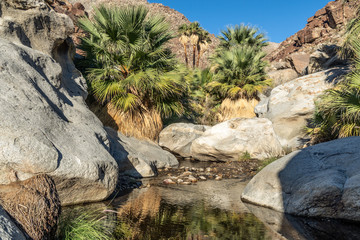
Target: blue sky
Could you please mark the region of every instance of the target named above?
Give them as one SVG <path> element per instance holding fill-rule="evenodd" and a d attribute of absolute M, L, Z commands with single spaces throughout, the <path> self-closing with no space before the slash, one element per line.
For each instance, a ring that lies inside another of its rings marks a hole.
<path fill-rule="evenodd" d="M 227 26 L 243 23 L 258 27 L 262 31 L 267 34 L 270 41 L 277 42 L 281 42 L 305 26 L 308 18 L 314 15 L 316 11 L 325 6 L 331 0 L 302 0 L 298 1 L 294 0 L 226 0 L 221 1 L 201 0 L 149 0 L 149 2 L 154 2 L 161 3 L 174 9 L 182 13 L 191 21 L 199 21 L 203 27 L 211 33 L 218 35 L 221 29 L 223 29 Z"/>

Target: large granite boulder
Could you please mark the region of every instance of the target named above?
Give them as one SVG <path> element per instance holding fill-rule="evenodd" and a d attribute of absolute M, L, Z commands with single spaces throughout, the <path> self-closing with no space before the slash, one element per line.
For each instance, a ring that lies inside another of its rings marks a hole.
<path fill-rule="evenodd" d="M 335 68 L 304 76 L 278 86 L 272 90 L 269 99 L 263 99 L 260 106 L 256 108 L 257 115 L 270 119 L 273 123 L 274 129 L 278 137 L 280 142 L 284 148 L 294 149 L 303 146 L 304 130 L 312 116 L 314 112 L 315 108 L 314 100 L 326 90 L 331 88 L 349 71 L 345 68 Z"/>
<path fill-rule="evenodd" d="M 174 166 L 178 163 L 175 158 L 160 148 L 143 142 L 138 142 L 134 139 L 122 140 L 126 137 L 114 138 L 103 126 L 99 119 L 86 106 L 87 87 L 86 82 L 71 60 L 75 52 L 71 39 L 67 35 L 73 31 L 73 23 L 67 15 L 55 13 L 43 0 L 22 1 L 14 0 L 5 0 L 0 2 L 0 120 L 0 183 L 5 185 L 28 179 L 36 175 L 46 173 L 54 179 L 62 205 L 66 205 L 104 200 L 113 193 L 118 181 L 119 170 L 124 170 L 124 163 L 137 176 L 149 176 L 151 167 L 155 169 L 165 166 Z M 122 156 L 121 158 L 114 158 L 114 152 Z"/>
<path fill-rule="evenodd" d="M 126 136 L 121 133 L 114 130 L 110 128 L 106 128 L 107 133 L 108 131 L 110 142 L 110 152 L 117 162 L 118 162 L 120 174 L 125 175 L 129 175 L 133 177 L 151 177 L 157 175 L 157 169 L 169 167 L 177 167 L 179 163 L 175 156 L 168 152 L 162 149 L 161 147 L 154 143 L 146 140 L 139 140 L 135 138 Z"/>
<path fill-rule="evenodd" d="M 278 211 L 301 216 L 312 217 L 324 217 L 360 221 L 360 204 L 359 200 L 360 194 L 360 158 L 360 137 L 350 137 L 320 144 L 296 151 L 272 163 L 266 167 L 251 180 L 244 190 L 242 196 L 243 201 L 270 208 Z"/>
<path fill-rule="evenodd" d="M 190 150 L 192 142 L 196 139 L 202 136 L 205 131 L 211 127 L 203 125 L 197 125 L 189 123 L 175 123 L 170 125 L 163 129 L 159 136 L 159 145 L 164 148 L 182 157 L 191 157 L 192 155 Z"/>
<path fill-rule="evenodd" d="M 50 57 L 38 51 L 0 39 L 0 100 L 0 161 L 0 184 L 8 184 L 15 181 L 24 180 L 41 173 L 47 173 L 55 180 L 62 204 L 72 204 L 87 201 L 96 201 L 105 199 L 112 193 L 116 185 L 118 173 L 118 165 L 109 152 L 109 141 L 101 123 L 87 107 L 82 94 L 76 94 L 82 88 L 67 88 L 66 82 L 74 81 L 69 86 L 77 83 L 72 79 L 65 79 L 68 75 L 62 73 L 62 67 Z M 83 78 L 79 78 L 77 81 L 85 83 Z"/>
<path fill-rule="evenodd" d="M 200 137 L 193 141 L 191 148 L 192 156 L 196 159 L 203 161 L 222 161 L 239 160 L 244 153 L 249 153 L 251 158 L 264 159 L 274 156 L 278 156 L 282 154 L 282 148 L 275 134 L 272 124 L 268 119 L 262 118 L 242 119 L 244 118 L 236 118 L 216 125 L 209 129 Z"/>

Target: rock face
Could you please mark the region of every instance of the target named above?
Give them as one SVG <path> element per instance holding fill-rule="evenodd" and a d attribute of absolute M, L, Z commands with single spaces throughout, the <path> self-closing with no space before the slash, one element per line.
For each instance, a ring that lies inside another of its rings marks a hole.
<path fill-rule="evenodd" d="M 237 118 L 221 123 L 209 129 L 200 137 L 193 141 L 191 148 L 192 156 L 196 159 L 203 161 L 222 161 L 239 160 L 241 156 L 248 152 L 252 158 L 263 159 L 274 156 L 278 156 L 282 154 L 282 148 L 275 134 L 271 121 L 263 118 L 256 118 L 248 119 Z"/>
<path fill-rule="evenodd" d="M 246 187 L 242 195 L 242 200 L 279 211 L 301 216 L 312 217 L 324 217 L 358 221 L 360 220 L 360 214 L 358 210 L 360 207 L 359 200 L 360 192 L 359 179 L 360 163 L 359 158 L 360 150 L 359 146 L 360 142 L 360 137 L 350 137 L 320 144 L 294 152 L 274 162 L 266 167 L 252 179 Z"/>
<path fill-rule="evenodd" d="M 43 0 L 22 1 L 12 0 L 2 0 L 0 3 L 0 16 L 1 20 L 0 25 L 0 35 L 2 38 L 9 39 L 13 42 L 21 44 L 43 52 L 49 55 L 52 55 L 53 51 L 62 44 L 65 39 L 72 33 L 74 26 L 72 20 L 65 15 L 58 14 L 54 11 L 49 11 L 49 8 Z"/>
<path fill-rule="evenodd" d="M 0 184 L 8 184 L 17 180 L 25 180 L 30 177 L 42 173 L 47 173 L 54 178 L 63 204 L 102 200 L 109 196 L 115 188 L 118 172 L 117 164 L 108 151 L 109 141 L 100 121 L 86 107 L 82 94 L 77 94 L 80 87 L 76 88 L 67 88 L 66 84 L 73 79 L 63 79 L 67 75 L 62 74 L 62 68 L 50 57 L 38 51 L 0 39 L 0 77 L 1 81 L 0 96 L 0 129 L 1 133 L 0 140 Z M 81 82 L 85 85 L 84 79 L 76 79 Z"/>
<path fill-rule="evenodd" d="M 2 207 L 0 205 L 0 239 L 5 240 L 15 240 L 13 239 L 20 240 L 25 240 L 27 239 L 21 231 L 16 225 L 10 217 Z"/>
<path fill-rule="evenodd" d="M 125 175 L 129 175 L 135 177 L 151 177 L 157 175 L 157 169 L 161 168 L 170 167 L 177 167 L 179 163 L 174 155 L 164 150 L 160 147 L 152 142 L 144 140 L 139 140 L 132 137 L 128 137 L 110 128 L 106 128 L 107 131 L 110 137 L 111 143 L 110 152 L 119 164 L 119 169 L 121 174 Z"/>
<path fill-rule="evenodd" d="M 176 123 L 170 125 L 161 131 L 159 138 L 159 145 L 164 148 L 168 149 L 168 150 L 177 154 L 184 158 L 193 156 L 190 151 L 192 142 L 196 139 L 202 136 L 206 130 L 210 128 L 210 127 L 202 125 L 197 125 L 189 123 Z"/>
<path fill-rule="evenodd" d="M 278 49 L 272 52 L 268 57 L 271 62 L 283 60 L 291 54 L 295 52 L 303 52 L 309 54 L 314 53 L 314 48 L 320 44 L 333 45 L 333 44 L 338 45 L 342 38 L 347 22 L 351 20 L 355 16 L 357 7 L 360 1 L 356 0 L 348 1 L 337 0 L 331 1 L 323 8 L 317 11 L 314 16 L 308 19 L 305 28 L 301 30 L 281 43 Z"/>
<path fill-rule="evenodd" d="M 73 26 L 70 18 L 65 15 L 56 13 L 41 0 L 25 1 L 17 1 L 7 0 L 0 2 L 1 9 L 0 14 L 0 86 L 0 160 L 0 184 L 7 184 L 28 179 L 36 175 L 46 173 L 54 179 L 62 205 L 66 205 L 104 200 L 114 191 L 118 180 L 119 168 L 126 158 L 128 163 L 136 162 L 136 152 L 148 156 L 150 148 L 147 144 L 133 141 L 125 144 L 137 147 L 133 149 L 133 154 L 127 159 L 126 149 L 121 141 L 114 141 L 97 118 L 87 107 L 84 100 L 87 95 L 85 80 L 74 66 L 72 59 L 74 49 L 71 40 L 67 35 L 71 31 Z M 174 158 L 165 163 L 160 161 L 171 157 L 158 147 L 149 160 L 153 162 L 156 154 L 158 160 L 153 166 L 160 167 L 170 162 L 174 165 Z M 123 157 L 119 159 L 113 157 L 111 153 L 118 147 L 117 152 L 124 151 Z M 143 165 L 152 163 L 139 160 Z M 13 32 L 11 26 L 17 26 Z M 40 43 L 39 36 L 43 39 Z"/>
<path fill-rule="evenodd" d="M 256 112 L 258 116 L 267 118 L 272 121 L 275 131 L 283 147 L 292 149 L 297 148 L 303 145 L 302 139 L 305 125 L 306 127 L 308 120 L 312 118 L 315 108 L 314 100 L 326 90 L 332 87 L 348 72 L 346 68 L 335 68 L 301 77 L 281 85 L 273 89 L 268 99 L 264 98 L 256 108 Z"/>

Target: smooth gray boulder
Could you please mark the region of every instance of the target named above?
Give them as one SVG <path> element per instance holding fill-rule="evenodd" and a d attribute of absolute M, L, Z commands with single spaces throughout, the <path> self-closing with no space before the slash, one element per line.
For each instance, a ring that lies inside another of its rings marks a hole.
<path fill-rule="evenodd" d="M 250 203 L 295 215 L 309 217 L 324 217 L 360 221 L 360 204 L 359 200 L 360 194 L 360 137 L 350 137 L 320 144 L 296 151 L 270 164 L 261 171 L 251 180 L 242 193 L 242 200 Z"/>
<path fill-rule="evenodd" d="M 152 142 L 145 140 L 139 140 L 132 137 L 128 137 L 110 128 L 106 128 L 107 133 L 108 131 L 110 142 L 110 152 L 119 165 L 120 174 L 125 175 L 129 175 L 135 177 L 151 177 L 157 175 L 157 169 L 169 167 L 178 167 L 179 163 L 175 156 L 168 152 L 164 150 L 156 144 Z"/>
<path fill-rule="evenodd" d="M 164 148 L 168 149 L 170 151 L 183 157 L 191 157 L 192 155 L 190 150 L 192 142 L 196 139 L 202 136 L 205 131 L 211 127 L 203 125 L 197 125 L 189 123 L 175 123 L 168 126 L 162 130 L 159 136 L 159 145 Z"/>
<path fill-rule="evenodd" d="M 77 94 L 82 85 L 77 85 L 77 88 L 67 88 L 66 82 L 72 81 L 76 85 L 76 81 L 81 81 L 85 87 L 85 80 L 78 73 L 71 76 L 78 79 L 65 79 L 70 76 L 63 73 L 61 66 L 50 57 L 38 51 L 0 39 L 0 104 L 0 184 L 8 184 L 14 181 L 27 179 L 39 173 L 48 173 L 55 181 L 63 205 L 106 199 L 114 190 L 117 182 L 118 170 L 118 165 L 109 152 L 109 140 L 100 120 L 88 109 L 84 101 L 83 94 Z"/>
<path fill-rule="evenodd" d="M 0 206 L 0 239 L 3 240 L 25 240 L 27 239 L 23 233 L 16 225 L 4 209 Z"/>
<path fill-rule="evenodd" d="M 287 149 L 296 149 L 302 147 L 304 144 L 305 131 L 304 130 L 313 115 L 315 108 L 314 100 L 326 90 L 332 88 L 348 72 L 348 68 L 335 68 L 319 72 L 301 77 L 281 85 L 280 85 L 272 90 L 267 103 L 258 107 L 258 115 L 270 119 L 273 123 L 274 129 L 283 147 Z"/>
<path fill-rule="evenodd" d="M 282 154 L 282 148 L 280 143 L 277 138 L 270 120 L 263 118 L 254 118 L 250 119 L 240 118 L 236 118 L 216 125 L 209 129 L 200 137 L 193 141 L 191 148 L 192 156 L 196 159 L 203 161 L 224 161 L 239 160 L 244 153 L 249 153 L 251 158 L 263 159 L 275 156 L 278 156 Z"/>

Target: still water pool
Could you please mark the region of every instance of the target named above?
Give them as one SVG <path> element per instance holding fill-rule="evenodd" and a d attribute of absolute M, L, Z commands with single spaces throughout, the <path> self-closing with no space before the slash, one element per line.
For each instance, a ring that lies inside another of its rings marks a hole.
<path fill-rule="evenodd" d="M 239 239 L 332 239 L 360 239 L 360 227 L 358 223 L 343 222 L 325 219 L 316 219 L 300 218 L 282 214 L 271 210 L 250 205 L 244 205 L 240 199 L 240 195 L 247 182 L 237 179 L 218 181 L 208 181 L 189 186 L 163 185 L 160 180 L 152 179 L 144 182 L 144 186 L 150 183 L 150 187 L 134 190 L 109 202 L 73 207 L 64 209 L 64 214 L 70 213 L 74 215 L 91 209 L 106 209 L 108 217 L 107 226 L 113 234 L 115 239 L 127 239 L 152 240 L 171 239 L 176 240 Z"/>

